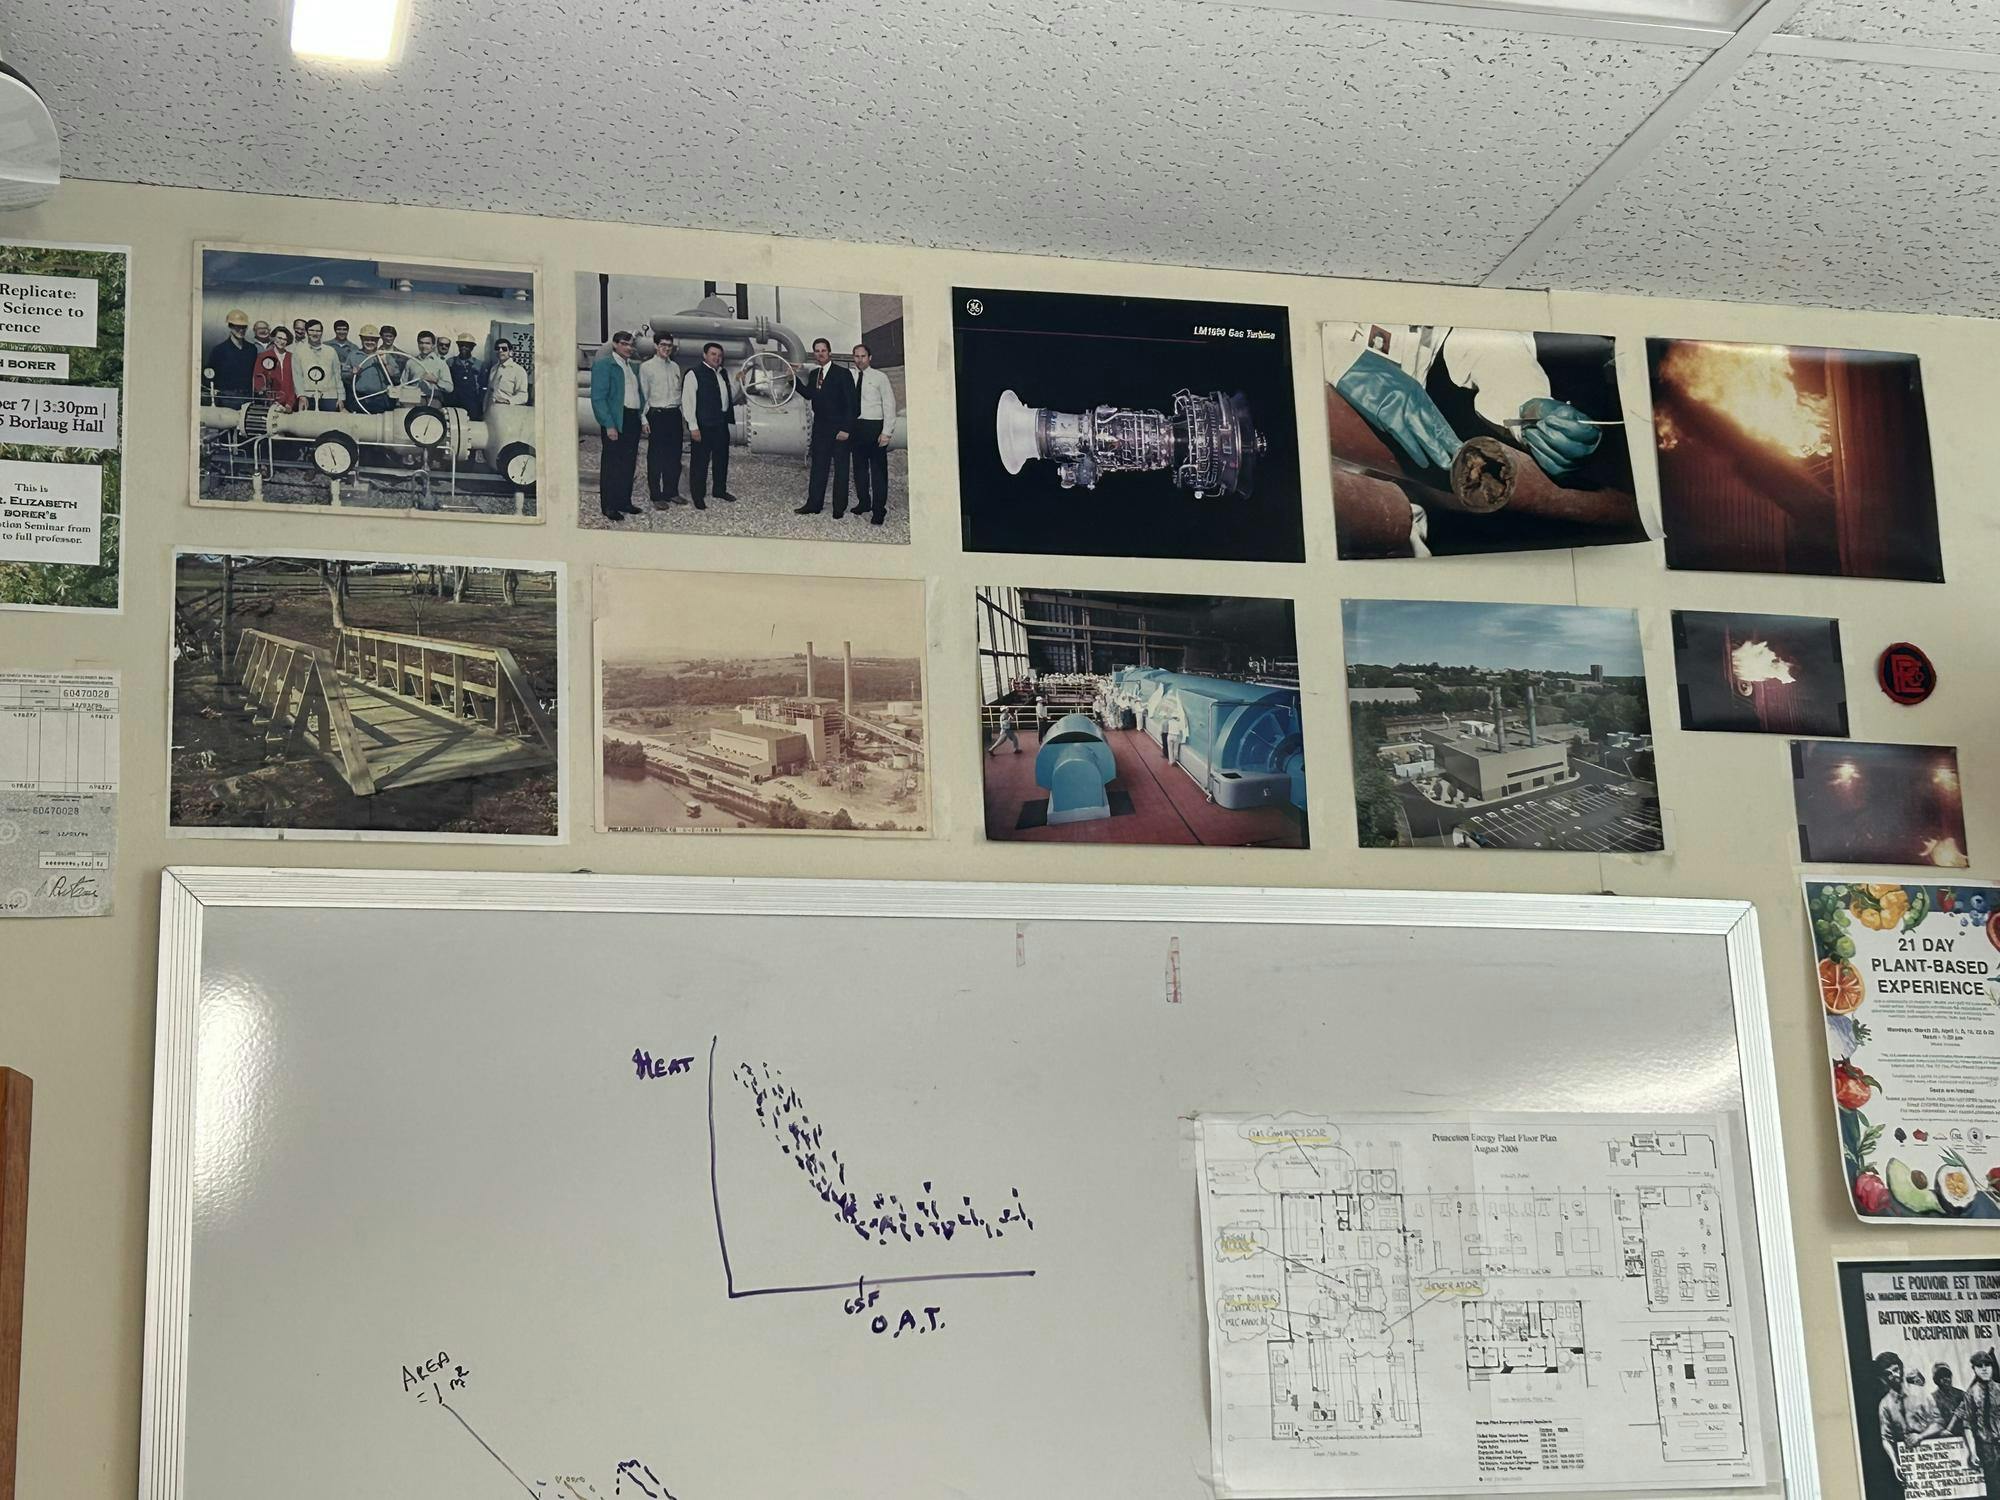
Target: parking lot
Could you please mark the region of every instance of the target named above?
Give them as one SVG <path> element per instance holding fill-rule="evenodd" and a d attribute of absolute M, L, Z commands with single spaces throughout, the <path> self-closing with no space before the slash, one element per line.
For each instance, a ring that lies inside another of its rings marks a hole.
<path fill-rule="evenodd" d="M 1595 785 L 1579 785 L 1556 795 L 1531 799 L 1463 819 L 1458 830 L 1480 848 L 1545 849 L 1596 852 L 1655 852 L 1663 848 L 1662 825 L 1656 800 Z"/>

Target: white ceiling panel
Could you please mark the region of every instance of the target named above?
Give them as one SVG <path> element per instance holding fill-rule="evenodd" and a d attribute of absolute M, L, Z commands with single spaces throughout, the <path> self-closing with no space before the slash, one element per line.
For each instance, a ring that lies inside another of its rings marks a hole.
<path fill-rule="evenodd" d="M 2000 51 L 2000 0 L 1810 0 L 1784 29 L 1791 34 L 1829 40 L 1894 46 Z"/>
<path fill-rule="evenodd" d="M 2000 76 L 1793 56 L 1759 55 L 1520 277 L 1515 284 L 1885 310 L 2000 316 L 2000 248 L 1993 208 L 2000 185 Z"/>
<path fill-rule="evenodd" d="M 1421 280 L 1477 282 L 1682 80 L 1704 54 L 1688 48 L 1155 0 L 706 0 L 703 4 L 615 5 L 596 0 L 417 0 L 406 52 L 392 72 L 372 74 L 297 65 L 286 49 L 283 0 L 9 0 L 3 22 L 9 57 L 41 87 L 63 128 L 70 175 L 344 199 L 380 200 L 825 237 Z"/>

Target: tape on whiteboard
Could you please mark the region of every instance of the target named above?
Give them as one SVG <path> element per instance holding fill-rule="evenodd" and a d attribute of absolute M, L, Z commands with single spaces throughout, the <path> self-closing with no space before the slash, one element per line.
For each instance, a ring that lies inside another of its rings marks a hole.
<path fill-rule="evenodd" d="M 1180 950 L 1178 936 L 1173 936 L 1169 941 L 1166 965 L 1166 999 L 1168 1004 L 1180 1004 L 1182 1000 L 1182 980 Z"/>

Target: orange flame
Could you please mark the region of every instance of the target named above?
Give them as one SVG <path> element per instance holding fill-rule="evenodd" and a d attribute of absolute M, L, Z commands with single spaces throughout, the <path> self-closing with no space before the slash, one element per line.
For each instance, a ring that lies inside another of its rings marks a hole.
<path fill-rule="evenodd" d="M 1782 346 L 1727 344 L 1678 341 L 1671 345 L 1660 367 L 1660 378 L 1676 386 L 1685 397 L 1720 411 L 1748 433 L 1799 459 L 1831 455 L 1832 449 L 1827 398 L 1802 395 L 1796 388 L 1788 350 Z M 1660 447 L 1671 448 L 1679 441 L 1669 419 L 1661 426 Z"/>
<path fill-rule="evenodd" d="M 1731 652 L 1731 666 L 1734 677 L 1741 683 L 1774 682 L 1791 685 L 1795 680 L 1791 664 L 1776 654 L 1764 641 L 1746 640 Z"/>

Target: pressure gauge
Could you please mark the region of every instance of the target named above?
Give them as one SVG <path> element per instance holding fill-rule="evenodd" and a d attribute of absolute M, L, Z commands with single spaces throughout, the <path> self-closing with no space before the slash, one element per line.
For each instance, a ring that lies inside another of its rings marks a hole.
<path fill-rule="evenodd" d="M 404 424 L 406 435 L 418 448 L 433 449 L 442 445 L 448 436 L 449 426 L 445 413 L 431 407 L 413 407 L 405 415 Z"/>
<path fill-rule="evenodd" d="M 358 467 L 359 449 L 353 439 L 344 432 L 330 431 L 321 434 L 315 441 L 312 450 L 313 461 L 319 471 L 331 478 L 345 477 Z"/>
<path fill-rule="evenodd" d="M 535 487 L 538 471 L 537 452 L 530 444 L 516 443 L 504 447 L 497 456 L 496 468 L 508 482 L 523 491 L 531 491 Z"/>

